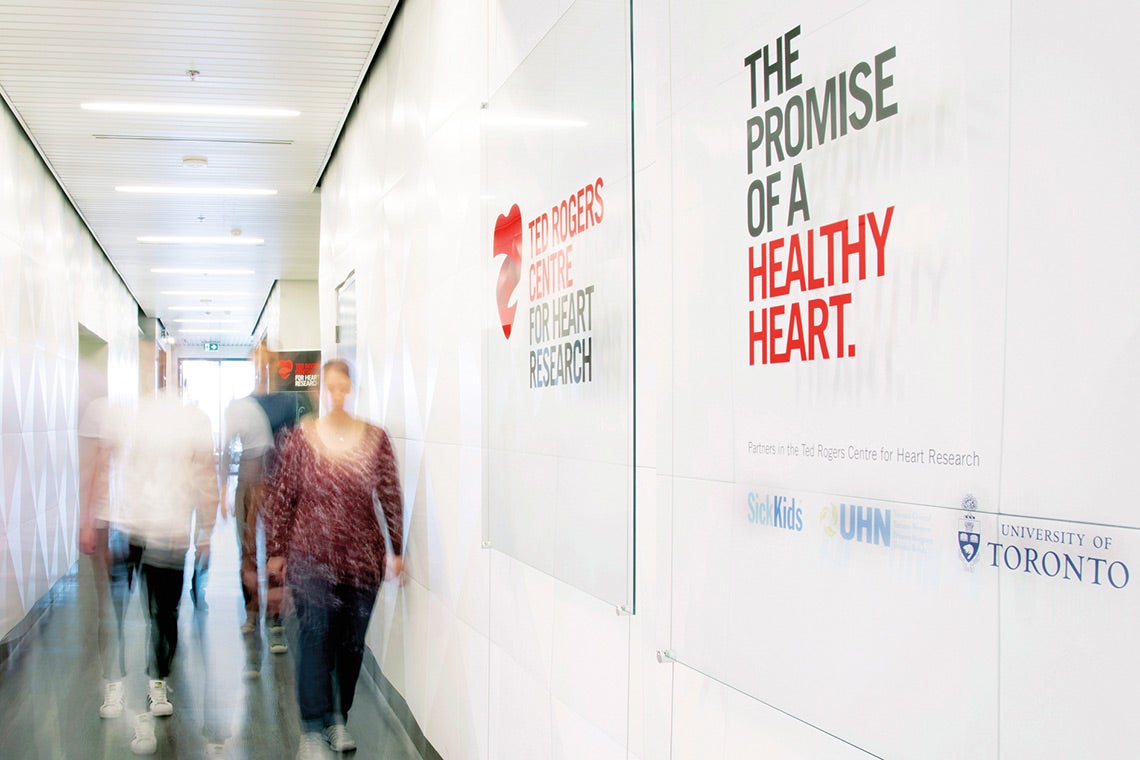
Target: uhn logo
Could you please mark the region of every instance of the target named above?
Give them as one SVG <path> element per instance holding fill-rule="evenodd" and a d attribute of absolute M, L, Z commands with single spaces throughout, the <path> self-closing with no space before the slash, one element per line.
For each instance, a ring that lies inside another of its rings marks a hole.
<path fill-rule="evenodd" d="M 849 505 L 841 502 L 840 509 L 840 534 L 846 540 L 854 540 L 859 542 L 885 546 L 889 547 L 891 540 L 891 511 L 860 505 Z"/>

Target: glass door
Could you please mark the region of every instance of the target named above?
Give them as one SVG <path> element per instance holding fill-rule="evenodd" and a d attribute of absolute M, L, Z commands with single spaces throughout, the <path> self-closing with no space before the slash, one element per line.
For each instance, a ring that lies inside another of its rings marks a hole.
<path fill-rule="evenodd" d="M 183 398 L 187 403 L 197 405 L 211 420 L 215 452 L 218 452 L 224 411 L 231 400 L 251 394 L 254 390 L 255 374 L 253 362 L 248 360 L 194 360 L 186 359 L 179 362 L 179 371 Z"/>

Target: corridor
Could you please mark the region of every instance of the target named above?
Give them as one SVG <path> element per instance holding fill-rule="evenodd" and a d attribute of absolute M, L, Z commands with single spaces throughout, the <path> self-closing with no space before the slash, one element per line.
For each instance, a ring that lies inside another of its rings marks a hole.
<path fill-rule="evenodd" d="M 131 758 L 150 648 L 174 706 L 133 748 L 161 758 L 331 758 L 344 739 L 324 683 L 325 641 L 343 644 L 344 703 L 359 760 L 1138 760 L 1140 723 L 1130 715 L 1140 677 L 1140 515 L 1128 483 L 1140 455 L 1140 259 L 1119 229 L 1140 202 L 1135 39 L 1140 3 L 892 0 L 0 0 L 0 758 Z M 190 524 L 212 527 L 205 415 L 215 455 L 250 473 L 249 504 L 270 524 L 275 607 L 282 560 L 300 612 L 273 639 L 245 637 L 233 520 L 217 525 L 207 611 L 196 611 L 179 571 Z M 104 720 L 97 606 L 85 550 L 99 521 L 154 543 L 154 606 L 180 642 L 173 662 L 150 646 L 140 590 L 130 597 L 125 715 Z M 109 479 L 107 505 L 84 499 L 92 438 L 134 477 Z M 278 433 L 308 417 L 292 449 Z M 103 397 L 107 425 L 83 425 Z"/>
<path fill-rule="evenodd" d="M 243 637 L 239 629 L 244 613 L 238 580 L 233 521 L 219 521 L 212 540 L 212 562 L 206 593 L 208 610 L 195 610 L 189 597 L 189 571 L 179 619 L 179 645 L 170 682 L 173 717 L 156 719 L 157 758 L 225 758 L 229 760 L 275 760 L 296 755 L 299 731 L 291 654 L 269 654 L 264 634 Z M 136 588 L 131 596 L 126 628 L 128 671 L 124 715 L 116 719 L 101 719 L 98 712 L 103 697 L 96 642 L 97 615 L 89 568 L 84 557 L 77 572 L 60 580 L 42 614 L 0 667 L 0 758 L 7 760 L 130 758 L 135 714 L 145 709 L 146 625 Z M 378 690 L 368 665 L 362 674 L 349 724 L 359 748 L 344 757 L 393 760 L 421 757 Z M 291 641 L 295 631 L 286 626 Z"/>

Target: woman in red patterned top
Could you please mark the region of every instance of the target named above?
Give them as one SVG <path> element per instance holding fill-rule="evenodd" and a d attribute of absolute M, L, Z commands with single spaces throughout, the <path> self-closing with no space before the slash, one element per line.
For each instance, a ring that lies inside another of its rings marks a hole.
<path fill-rule="evenodd" d="M 356 747 L 345 727 L 363 657 L 366 630 L 382 579 L 402 576 L 402 497 L 394 453 L 386 432 L 348 414 L 344 404 L 352 388 L 349 366 L 342 359 L 326 362 L 322 371 L 327 412 L 318 419 L 305 419 L 283 448 L 266 506 L 267 570 L 274 575 L 283 574 L 291 591 L 297 616 L 298 638 L 296 681 L 303 733 L 299 758 L 320 757 L 323 742 L 339 753 Z M 377 503 L 382 506 L 384 526 L 378 517 Z"/>

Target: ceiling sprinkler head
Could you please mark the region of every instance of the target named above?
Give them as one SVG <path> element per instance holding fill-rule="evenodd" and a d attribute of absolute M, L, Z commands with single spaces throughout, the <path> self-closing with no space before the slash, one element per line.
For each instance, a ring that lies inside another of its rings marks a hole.
<path fill-rule="evenodd" d="M 195 79 L 200 75 L 200 71 L 196 69 L 189 69 L 185 71 L 187 75 L 192 82 L 197 80 Z"/>

